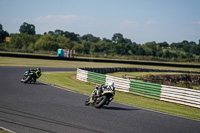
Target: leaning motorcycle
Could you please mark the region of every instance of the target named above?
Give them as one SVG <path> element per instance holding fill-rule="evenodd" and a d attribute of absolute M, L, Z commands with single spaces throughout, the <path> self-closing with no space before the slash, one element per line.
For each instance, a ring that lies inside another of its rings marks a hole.
<path fill-rule="evenodd" d="M 106 87 L 100 86 L 96 86 L 100 88 L 101 88 L 102 93 L 99 96 L 98 92 L 99 88 L 98 90 L 96 89 L 92 92 L 91 96 L 87 98 L 86 102 L 85 100 L 85 105 L 89 105 L 91 104 L 95 106 L 93 107 L 100 108 L 105 105 L 107 105 L 114 99 L 115 91 L 114 83 L 111 83 L 114 85 L 109 85 Z"/>
<path fill-rule="evenodd" d="M 34 73 L 29 70 L 27 70 L 23 75 L 23 79 L 22 77 L 21 82 L 26 83 L 30 82 L 31 84 L 31 82 L 35 83 L 36 81 L 33 79 Z"/>

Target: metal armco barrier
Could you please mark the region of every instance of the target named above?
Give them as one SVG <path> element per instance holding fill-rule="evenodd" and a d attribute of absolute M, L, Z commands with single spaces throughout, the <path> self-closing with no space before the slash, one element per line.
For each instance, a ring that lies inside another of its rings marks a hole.
<path fill-rule="evenodd" d="M 139 81 L 132 80 L 120 78 L 108 75 L 92 72 L 87 70 L 79 69 L 78 67 L 77 72 L 77 79 L 81 81 L 94 83 L 97 84 L 106 84 L 106 85 L 111 82 L 115 83 L 116 90 L 130 93 L 146 97 L 153 98 L 159 100 L 175 103 L 181 104 L 193 107 L 200 108 L 200 90 L 194 90 L 186 88 L 177 87 L 150 83 Z"/>

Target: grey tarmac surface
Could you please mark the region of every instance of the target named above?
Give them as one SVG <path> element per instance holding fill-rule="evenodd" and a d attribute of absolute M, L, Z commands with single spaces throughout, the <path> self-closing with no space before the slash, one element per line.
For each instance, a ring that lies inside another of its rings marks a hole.
<path fill-rule="evenodd" d="M 0 67 L 0 126 L 11 130 L 17 133 L 91 133 L 161 133 L 200 133 L 200 121 L 197 121 L 188 119 L 165 114 L 125 105 L 113 102 L 110 105 L 100 109 L 97 109 L 91 106 L 85 106 L 84 101 L 86 100 L 87 96 L 51 86 L 38 82 L 35 84 L 26 84 L 20 83 L 23 74 L 29 67 Z M 42 68 L 42 71 L 74 71 L 77 69 L 71 68 Z"/>

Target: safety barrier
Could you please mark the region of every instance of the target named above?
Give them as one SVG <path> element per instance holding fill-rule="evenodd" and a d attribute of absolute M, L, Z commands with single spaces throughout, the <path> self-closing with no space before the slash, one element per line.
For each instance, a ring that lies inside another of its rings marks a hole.
<path fill-rule="evenodd" d="M 121 78 L 116 77 L 93 72 L 84 70 L 78 68 L 77 71 L 77 79 L 85 82 L 89 82 L 97 84 L 106 84 L 106 85 L 111 82 L 114 82 L 115 84 L 116 90 L 120 91 L 127 92 L 138 95 L 156 99 L 164 101 L 176 103 L 194 107 L 199 108 L 200 108 L 200 91 L 198 90 L 194 90 L 186 88 L 177 87 L 164 85 L 157 84 L 145 82 L 132 80 Z"/>
<path fill-rule="evenodd" d="M 105 84 L 109 84 L 110 82 L 114 82 L 115 84 L 116 90 L 122 91 L 125 92 L 129 92 L 130 84 L 130 80 L 129 79 L 125 79 L 112 76 L 106 75 L 106 80 Z"/>
<path fill-rule="evenodd" d="M 131 79 L 130 87 L 130 91 L 131 93 L 143 96 L 152 98 L 156 99 L 160 99 L 161 87 L 161 85 L 157 84 L 150 83 L 138 81 L 132 81 Z"/>
<path fill-rule="evenodd" d="M 195 107 L 200 108 L 200 91 L 198 90 L 194 90 L 186 88 L 177 87 L 171 86 L 162 85 L 161 93 L 160 98 L 160 100 L 170 102 L 182 104 Z"/>
<path fill-rule="evenodd" d="M 79 69 L 77 69 L 77 76 L 76 76 L 78 80 L 82 81 L 87 82 L 88 75 L 88 71 Z"/>
<path fill-rule="evenodd" d="M 89 70 L 88 75 L 87 81 L 90 82 L 100 84 L 105 84 L 106 79 L 106 75 L 93 72 L 90 72 Z"/>

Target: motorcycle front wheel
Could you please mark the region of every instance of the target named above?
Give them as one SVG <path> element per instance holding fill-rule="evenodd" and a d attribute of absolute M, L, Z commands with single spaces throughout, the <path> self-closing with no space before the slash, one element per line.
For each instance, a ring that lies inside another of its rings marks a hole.
<path fill-rule="evenodd" d="M 31 80 L 32 77 L 30 76 L 26 76 L 28 77 L 22 77 L 24 78 L 20 81 L 26 83 Z"/>
<path fill-rule="evenodd" d="M 94 105 L 96 108 L 100 108 L 106 103 L 107 99 L 108 99 L 106 95 L 102 95 L 104 96 L 100 97 L 100 100 L 96 99 L 98 100 L 94 103 Z"/>
<path fill-rule="evenodd" d="M 89 96 L 85 102 L 85 104 L 87 107 L 90 103 L 89 104 L 90 98 Z"/>

